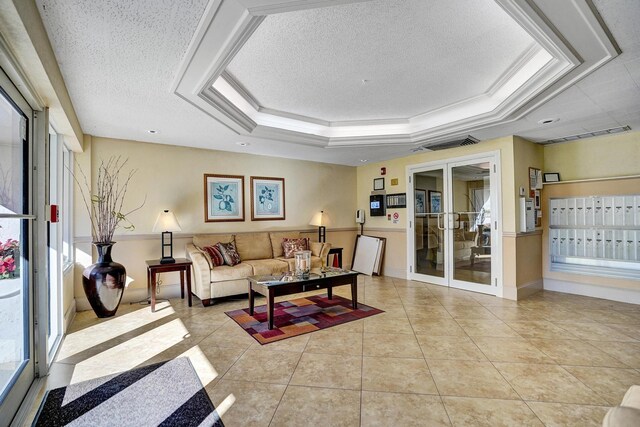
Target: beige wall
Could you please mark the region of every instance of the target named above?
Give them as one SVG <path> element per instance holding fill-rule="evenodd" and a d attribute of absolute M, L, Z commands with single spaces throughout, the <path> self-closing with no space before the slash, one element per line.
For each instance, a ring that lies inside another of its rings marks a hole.
<path fill-rule="evenodd" d="M 562 143 L 544 146 L 544 172 L 559 172 L 562 181 L 585 179 L 634 175 L 640 174 L 640 132 L 636 131 Z"/>
<path fill-rule="evenodd" d="M 146 280 L 145 259 L 160 258 L 160 235 L 151 231 L 155 221 L 162 208 L 174 211 L 182 228 L 182 232 L 174 233 L 174 256 L 184 256 L 184 247 L 192 234 L 245 232 L 267 230 L 308 230 L 310 237 L 317 239 L 317 228 L 307 225 L 313 214 L 322 209 L 330 215 L 331 224 L 328 228 L 327 241 L 344 248 L 344 260 L 349 264 L 355 237 L 356 183 L 356 169 L 351 167 L 271 157 L 144 143 L 140 142 L 95 137 L 85 140 L 85 152 L 76 156 L 85 171 L 92 170 L 94 180 L 100 160 L 118 154 L 128 159 L 128 166 L 138 170 L 128 191 L 125 210 L 133 208 L 147 198 L 143 208 L 130 215 L 136 231 L 130 232 L 120 230 L 116 232 L 113 258 L 127 267 L 130 283 L 125 294 L 125 300 L 138 299 L 146 293 Z M 204 206 L 203 181 L 205 173 L 240 175 L 245 176 L 245 222 L 204 223 Z M 286 221 L 250 221 L 250 176 L 265 176 L 285 178 Z M 79 308 L 87 308 L 82 288 L 81 271 L 84 265 L 81 261 L 90 251 L 90 229 L 80 196 L 76 193 L 76 240 L 80 257 L 76 271 L 75 294 L 79 301 Z M 177 284 L 177 275 L 166 275 L 165 284 Z"/>

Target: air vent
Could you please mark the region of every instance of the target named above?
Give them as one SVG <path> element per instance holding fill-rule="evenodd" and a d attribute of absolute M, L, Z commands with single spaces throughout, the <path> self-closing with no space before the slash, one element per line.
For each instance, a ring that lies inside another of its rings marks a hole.
<path fill-rule="evenodd" d="M 568 136 L 544 141 L 538 143 L 542 145 L 546 145 L 575 140 L 580 139 L 589 138 L 603 135 L 619 133 L 629 131 L 631 130 L 630 126 L 626 126 L 613 128 L 593 132 L 589 132 L 581 134 Z"/>
<path fill-rule="evenodd" d="M 472 145 L 478 144 L 481 141 L 469 135 L 465 138 L 456 140 L 432 144 L 426 144 L 421 147 L 428 149 L 436 151 L 437 150 L 442 150 L 456 147 Z"/>

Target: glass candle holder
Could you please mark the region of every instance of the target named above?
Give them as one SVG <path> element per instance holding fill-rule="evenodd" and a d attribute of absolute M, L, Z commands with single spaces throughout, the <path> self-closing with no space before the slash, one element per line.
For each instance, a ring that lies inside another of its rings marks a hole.
<path fill-rule="evenodd" d="M 311 265 L 311 251 L 307 250 L 295 252 L 295 274 L 300 277 L 304 278 L 308 278 L 310 273 Z"/>

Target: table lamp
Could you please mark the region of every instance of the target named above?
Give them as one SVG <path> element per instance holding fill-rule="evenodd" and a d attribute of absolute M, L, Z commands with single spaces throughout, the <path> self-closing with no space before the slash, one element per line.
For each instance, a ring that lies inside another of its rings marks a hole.
<path fill-rule="evenodd" d="M 172 231 L 181 231 L 181 228 L 173 212 L 165 210 L 159 214 L 153 228 L 154 232 L 162 231 L 162 237 L 161 243 L 162 249 L 162 257 L 160 261 L 161 264 L 166 264 L 175 263 L 175 259 L 173 258 L 172 235 Z"/>
<path fill-rule="evenodd" d="M 319 242 L 324 243 L 326 240 L 326 228 L 329 224 L 329 217 L 324 211 L 320 211 L 313 216 L 309 224 L 310 225 L 319 227 Z"/>

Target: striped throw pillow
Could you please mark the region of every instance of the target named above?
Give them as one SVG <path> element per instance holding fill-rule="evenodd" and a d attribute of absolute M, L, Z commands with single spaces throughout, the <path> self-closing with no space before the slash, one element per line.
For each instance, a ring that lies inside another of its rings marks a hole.
<path fill-rule="evenodd" d="M 224 258 L 217 245 L 212 246 L 206 246 L 202 248 L 204 252 L 208 255 L 211 261 L 211 265 L 214 267 L 221 266 L 225 264 Z"/>

